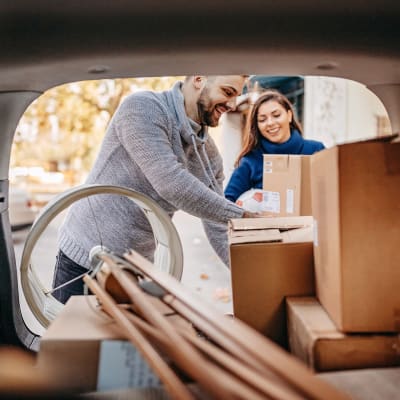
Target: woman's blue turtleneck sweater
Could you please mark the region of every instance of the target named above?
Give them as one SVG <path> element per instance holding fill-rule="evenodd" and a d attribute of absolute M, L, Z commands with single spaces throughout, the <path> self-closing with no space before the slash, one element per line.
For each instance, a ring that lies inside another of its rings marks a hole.
<path fill-rule="evenodd" d="M 234 203 L 241 194 L 253 188 L 262 188 L 263 172 L 263 154 L 295 154 L 310 155 L 325 148 L 323 143 L 313 140 L 307 140 L 303 138 L 297 130 L 292 130 L 291 135 L 288 141 L 279 144 L 273 143 L 262 137 L 259 138 L 260 142 L 253 150 L 242 158 L 239 165 L 234 171 L 225 190 L 225 197 Z"/>

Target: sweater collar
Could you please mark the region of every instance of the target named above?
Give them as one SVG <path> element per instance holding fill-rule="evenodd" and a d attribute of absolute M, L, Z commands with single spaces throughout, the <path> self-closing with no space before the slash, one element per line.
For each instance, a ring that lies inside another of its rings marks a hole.
<path fill-rule="evenodd" d="M 263 152 L 269 154 L 299 154 L 303 146 L 304 140 L 300 134 L 298 130 L 292 129 L 290 137 L 285 143 L 273 143 L 268 140 L 260 135 L 260 146 Z"/>
<path fill-rule="evenodd" d="M 201 125 L 189 118 L 186 113 L 184 103 L 184 97 L 182 91 L 182 82 L 178 80 L 174 85 L 171 91 L 175 109 L 177 116 L 179 122 L 181 126 L 181 136 L 186 143 L 192 143 L 193 141 L 192 137 L 194 137 L 196 143 L 201 144 L 206 142 L 208 137 L 208 126 Z"/>

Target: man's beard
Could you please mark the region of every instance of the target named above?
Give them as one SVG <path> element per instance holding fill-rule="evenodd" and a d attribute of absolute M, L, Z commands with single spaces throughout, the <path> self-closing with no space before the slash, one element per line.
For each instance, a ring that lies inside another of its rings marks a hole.
<path fill-rule="evenodd" d="M 210 108 L 210 101 L 207 88 L 204 88 L 201 93 L 199 98 L 197 102 L 198 114 L 200 122 L 201 125 L 205 125 L 207 126 L 214 127 L 218 125 L 219 120 L 214 117 L 213 114 L 215 107 Z"/>

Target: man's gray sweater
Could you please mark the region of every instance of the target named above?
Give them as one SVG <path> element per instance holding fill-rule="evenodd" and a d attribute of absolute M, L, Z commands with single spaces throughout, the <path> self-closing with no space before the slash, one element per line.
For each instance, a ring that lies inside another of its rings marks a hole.
<path fill-rule="evenodd" d="M 223 197 L 222 185 L 223 179 L 222 160 L 212 138 L 207 135 L 207 131 L 189 119 L 185 113 L 184 100 L 181 90 L 182 83 L 178 82 L 171 90 L 159 93 L 151 92 L 140 92 L 127 97 L 116 112 L 111 121 L 95 164 L 85 183 L 112 184 L 128 187 L 152 198 L 172 217 L 174 212 L 180 209 L 202 219 L 205 231 L 211 244 L 224 263 L 228 265 L 227 221 L 231 218 L 240 218 L 244 210 Z M 89 253 L 92 247 L 101 243 L 117 254 L 122 254 L 131 247 L 152 261 L 155 244 L 151 228 L 145 216 L 139 207 L 126 197 L 111 195 L 95 195 L 81 200 L 72 205 L 59 234 L 59 248 L 70 258 L 83 267 L 89 267 Z"/>

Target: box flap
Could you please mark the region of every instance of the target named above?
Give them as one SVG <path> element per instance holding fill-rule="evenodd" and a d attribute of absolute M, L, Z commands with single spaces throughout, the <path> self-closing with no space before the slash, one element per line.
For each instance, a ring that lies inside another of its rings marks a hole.
<path fill-rule="evenodd" d="M 265 229 L 267 230 L 249 231 L 245 231 L 233 232 L 230 236 L 230 244 L 252 243 L 261 242 L 282 242 L 282 235 L 278 229 Z"/>
<path fill-rule="evenodd" d="M 276 217 L 254 218 L 249 218 L 231 219 L 229 224 L 231 231 L 262 230 L 269 229 L 276 229 L 283 230 L 306 227 L 307 226 L 312 226 L 313 220 L 312 216 L 299 216 L 297 217 Z"/>
<path fill-rule="evenodd" d="M 313 235 L 314 231 L 312 226 L 308 226 L 303 228 L 292 229 L 281 232 L 282 240 L 283 242 L 288 243 L 294 243 L 313 242 Z"/>
<path fill-rule="evenodd" d="M 121 339 L 121 333 L 116 323 L 99 309 L 95 296 L 72 296 L 68 301 L 66 305 L 55 320 L 51 324 L 42 337 L 42 341 L 55 340 L 77 340 L 82 341 L 112 339 Z"/>

